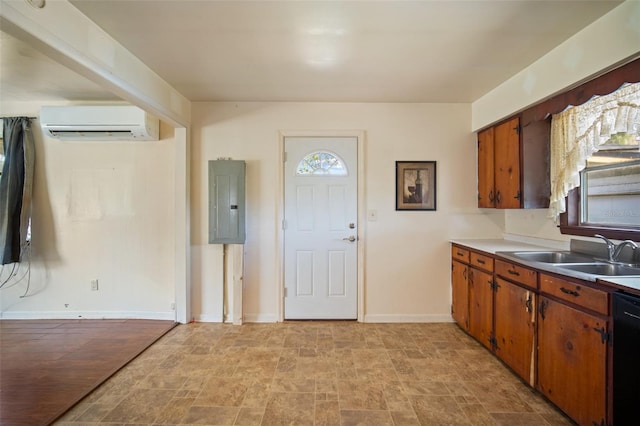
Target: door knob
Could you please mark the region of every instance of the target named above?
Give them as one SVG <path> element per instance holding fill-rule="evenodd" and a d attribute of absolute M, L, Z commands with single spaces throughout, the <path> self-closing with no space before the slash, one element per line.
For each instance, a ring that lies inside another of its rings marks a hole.
<path fill-rule="evenodd" d="M 350 236 L 342 239 L 345 241 L 354 242 L 356 241 L 356 237 L 352 235 Z"/>

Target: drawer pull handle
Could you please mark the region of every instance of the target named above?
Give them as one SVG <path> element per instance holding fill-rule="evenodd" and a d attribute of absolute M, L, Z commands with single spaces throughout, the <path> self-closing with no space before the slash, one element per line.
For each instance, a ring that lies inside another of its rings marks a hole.
<path fill-rule="evenodd" d="M 464 257 L 464 254 L 461 252 L 457 252 L 457 256 Z"/>
<path fill-rule="evenodd" d="M 520 273 L 519 272 L 508 269 L 507 271 L 510 275 L 519 276 L 520 276 Z"/>
<path fill-rule="evenodd" d="M 481 259 L 477 259 L 477 263 L 480 264 L 484 265 L 486 263 L 485 261 Z"/>
<path fill-rule="evenodd" d="M 560 288 L 560 289 L 563 293 L 574 296 L 574 297 L 578 297 L 580 295 L 579 292 L 567 289 L 563 287 Z"/>

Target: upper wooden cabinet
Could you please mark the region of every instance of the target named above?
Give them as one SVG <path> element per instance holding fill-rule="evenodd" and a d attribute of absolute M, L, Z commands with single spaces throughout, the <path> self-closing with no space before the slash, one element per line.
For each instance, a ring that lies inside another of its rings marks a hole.
<path fill-rule="evenodd" d="M 532 122 L 522 126 L 519 115 L 502 123 L 484 130 L 478 133 L 478 207 L 510 209 L 519 208 L 548 208 L 550 191 L 549 180 L 549 143 L 550 121 Z"/>
<path fill-rule="evenodd" d="M 478 161 L 478 207 L 483 208 L 491 208 L 495 207 L 494 172 L 494 128 L 492 127 L 478 133 L 477 153 Z"/>
<path fill-rule="evenodd" d="M 520 156 L 519 119 L 517 117 L 495 127 L 494 136 L 494 163 L 495 175 L 494 179 L 495 195 L 495 206 L 498 208 L 520 208 L 522 199 L 520 165 Z"/>

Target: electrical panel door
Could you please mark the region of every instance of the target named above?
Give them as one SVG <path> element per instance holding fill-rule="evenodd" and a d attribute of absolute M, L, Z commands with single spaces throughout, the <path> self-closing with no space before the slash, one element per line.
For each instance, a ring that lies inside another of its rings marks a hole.
<path fill-rule="evenodd" d="M 245 175 L 246 165 L 244 161 L 234 160 L 211 160 L 209 164 L 209 243 L 218 244 L 244 244 L 245 240 Z"/>

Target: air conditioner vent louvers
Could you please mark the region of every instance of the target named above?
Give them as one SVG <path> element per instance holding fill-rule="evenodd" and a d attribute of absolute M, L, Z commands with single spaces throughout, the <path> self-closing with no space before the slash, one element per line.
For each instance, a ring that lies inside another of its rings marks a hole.
<path fill-rule="evenodd" d="M 132 133 L 129 131 L 102 131 L 98 130 L 94 131 L 61 131 L 51 130 L 50 135 L 54 137 L 69 137 L 80 138 L 84 136 L 103 136 L 106 138 L 117 136 L 132 137 Z"/>
<path fill-rule="evenodd" d="M 110 105 L 108 106 L 60 106 L 42 107 L 40 115 L 40 123 L 45 135 L 63 140 L 84 141 L 104 141 L 159 140 L 159 120 L 134 106 L 122 105 Z"/>

